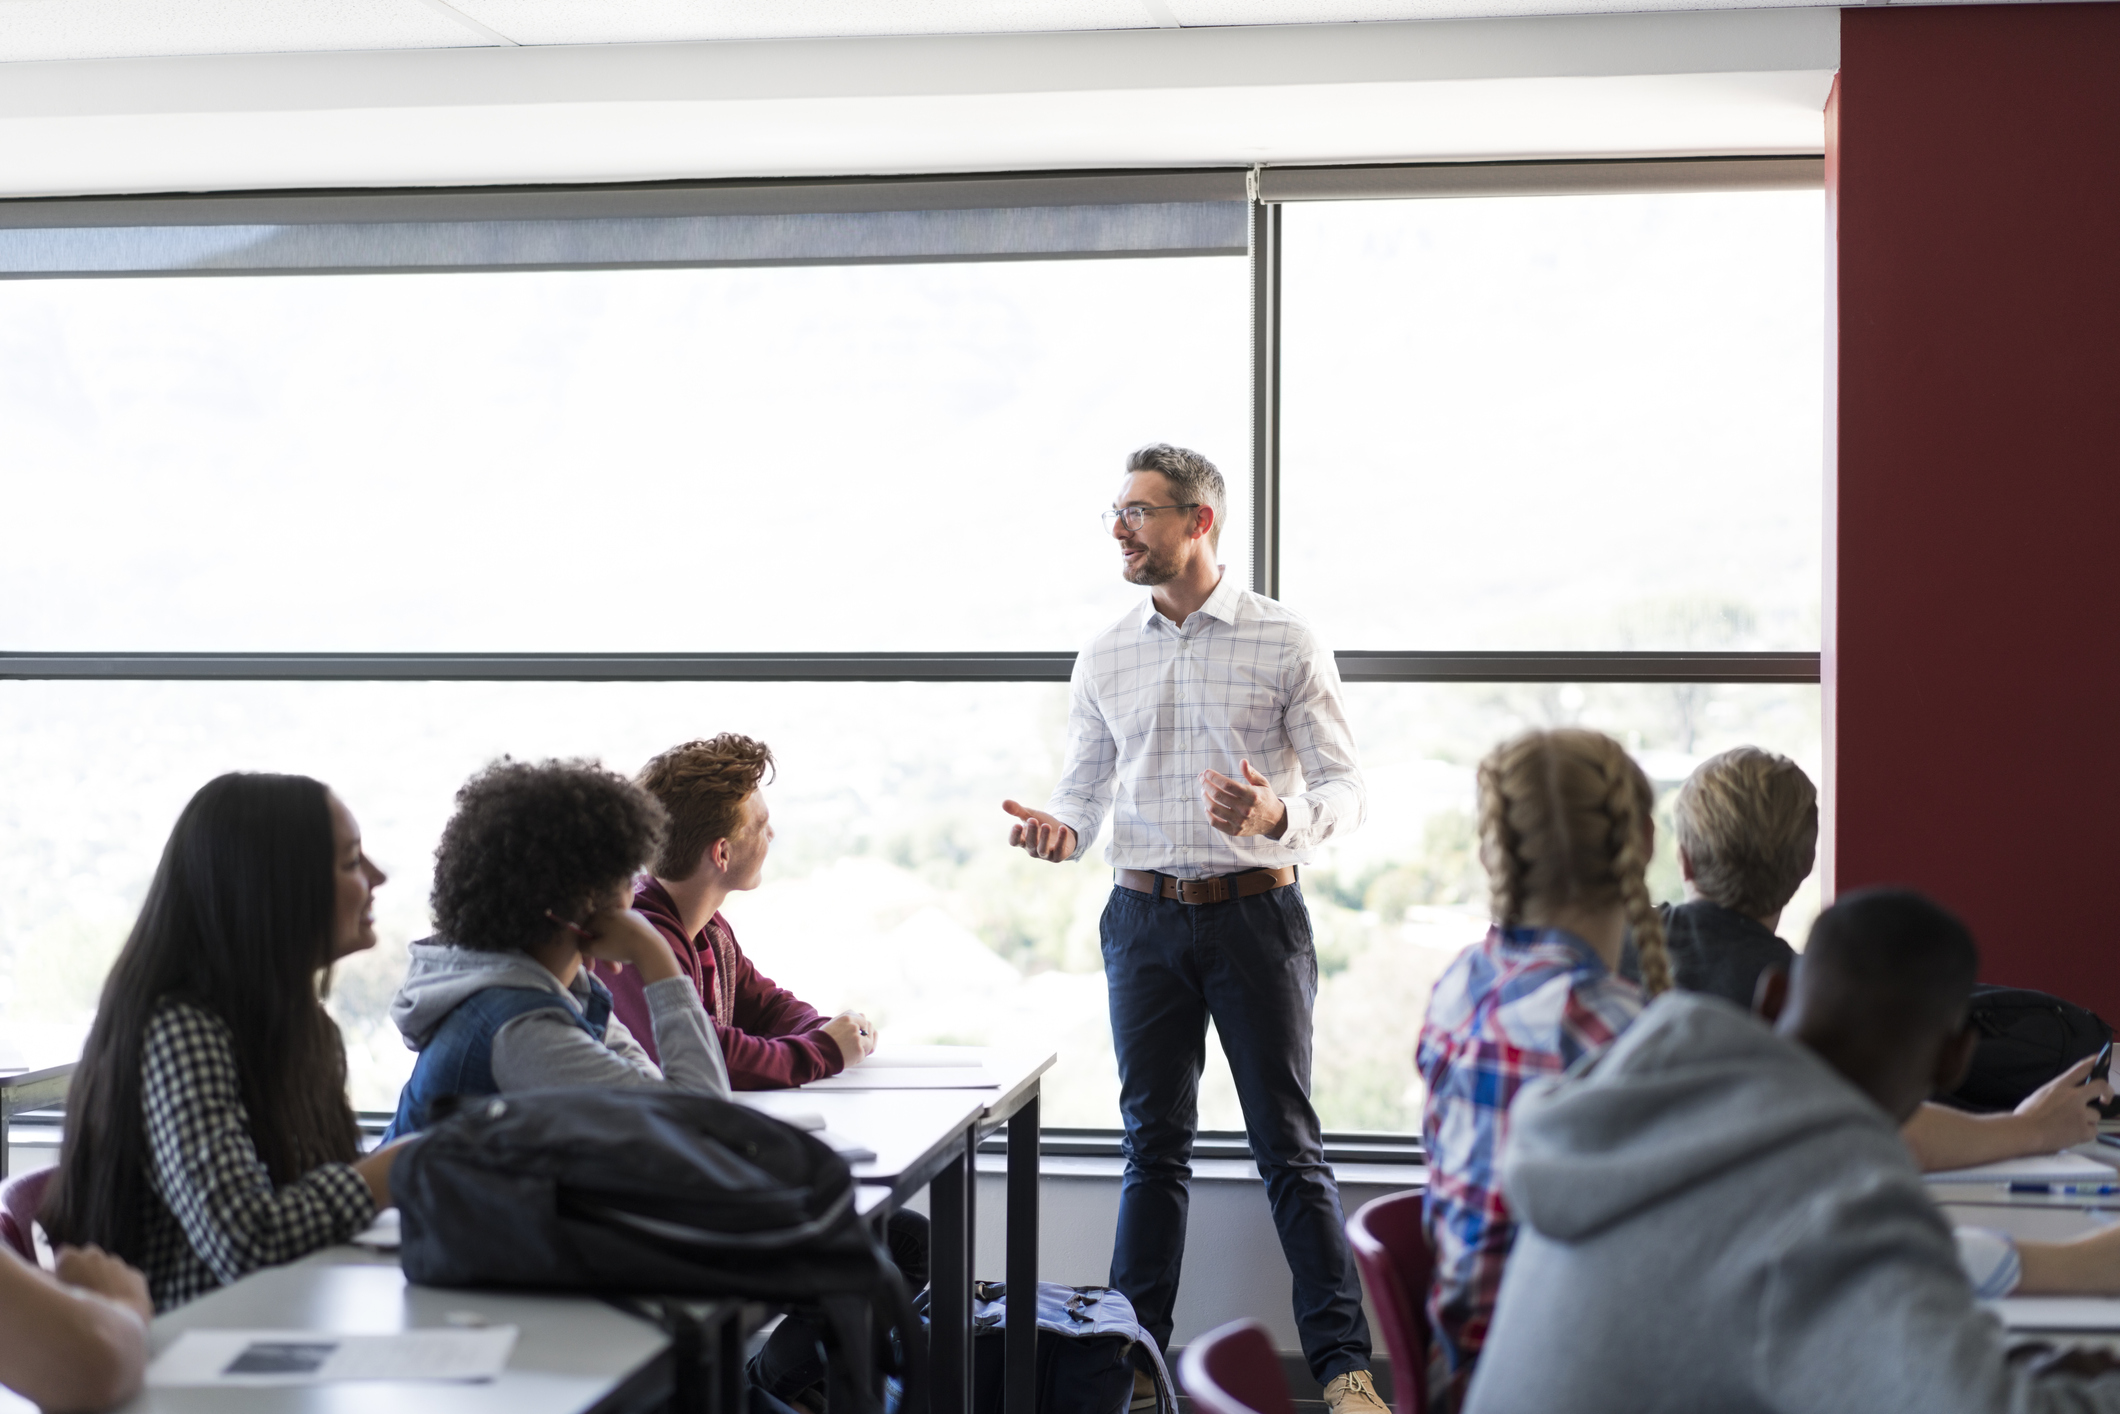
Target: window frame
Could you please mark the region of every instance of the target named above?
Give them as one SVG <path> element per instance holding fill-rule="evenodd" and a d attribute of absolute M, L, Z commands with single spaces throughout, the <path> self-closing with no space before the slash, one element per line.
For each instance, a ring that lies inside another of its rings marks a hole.
<path fill-rule="evenodd" d="M 1057 172 L 873 179 L 650 183 L 610 186 L 244 193 L 0 201 L 0 231 L 84 232 L 236 225 L 356 225 L 665 220 L 784 214 L 969 211 L 1243 201 L 1250 273 L 1252 589 L 1278 598 L 1282 539 L 1280 442 L 1282 206 L 1295 201 L 1424 199 L 1823 188 L 1823 158 L 1800 154 L 1745 157 L 1276 166 L 1133 172 Z M 1073 669 L 1074 651 L 867 653 L 620 653 L 19 652 L 0 649 L 0 680 L 1065 682 Z M 1819 683 L 1823 665 L 1819 652 L 1523 652 L 1369 650 L 1335 654 L 1343 679 L 1363 683 Z M 215 275 L 785 264 L 780 260 L 578 260 L 541 264 L 496 264 L 473 259 L 451 266 L 370 265 L 243 269 L 0 270 L 0 278 L 194 278 Z M 804 261 L 825 264 L 1163 255 L 1189 257 L 1235 252 L 1221 247 L 836 258 Z M 1116 1153 L 1117 1131 L 1050 1130 L 1043 1152 Z M 1374 1146 L 1394 1162 L 1421 1162 L 1417 1135 L 1332 1136 L 1338 1145 Z"/>

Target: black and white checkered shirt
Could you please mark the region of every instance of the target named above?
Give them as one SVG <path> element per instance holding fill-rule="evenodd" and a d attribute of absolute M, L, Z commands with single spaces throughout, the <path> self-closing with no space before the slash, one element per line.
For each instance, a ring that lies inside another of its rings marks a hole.
<path fill-rule="evenodd" d="M 257 1150 L 242 1101 L 232 1035 L 223 1020 L 186 1002 L 163 1001 L 149 1022 L 143 1053 L 143 1107 L 152 1164 L 140 1262 L 159 1312 L 171 1309 L 261 1267 L 284 1263 L 351 1236 L 371 1220 L 376 1209 L 368 1185 L 350 1164 L 323 1164 L 290 1184 L 276 1187 Z"/>
<path fill-rule="evenodd" d="M 1110 810 L 1114 824 L 1107 859 L 1112 866 L 1193 878 L 1308 862 L 1313 847 L 1362 823 L 1367 800 L 1334 660 L 1301 618 L 1277 602 L 1239 587 L 1226 572 L 1208 600 L 1179 627 L 1157 611 L 1151 598 L 1100 634 L 1079 653 L 1073 672 L 1066 768 L 1046 810 L 1075 829 L 1080 857 Z M 1239 762 L 1247 758 L 1284 800 L 1289 814 L 1283 838 L 1233 837 L 1214 828 L 1207 815 L 1200 776 L 1208 768 L 1241 780 Z"/>

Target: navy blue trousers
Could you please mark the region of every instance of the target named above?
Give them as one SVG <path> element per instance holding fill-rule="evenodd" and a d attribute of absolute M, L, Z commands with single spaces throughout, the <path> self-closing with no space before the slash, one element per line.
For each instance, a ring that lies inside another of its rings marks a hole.
<path fill-rule="evenodd" d="M 1101 939 L 1120 1080 L 1126 1162 L 1110 1283 L 1128 1297 L 1144 1327 L 1162 1347 L 1169 1345 L 1185 1240 L 1198 1095 L 1208 1022 L 1212 1019 L 1235 1079 L 1249 1140 L 1293 1279 L 1293 1309 L 1309 1367 L 1320 1383 L 1371 1363 L 1358 1273 L 1347 1246 L 1337 1182 L 1324 1159 L 1321 1126 L 1309 1098 L 1317 969 L 1309 916 L 1297 884 L 1263 894 L 1198 906 L 1115 887 L 1102 917 Z"/>

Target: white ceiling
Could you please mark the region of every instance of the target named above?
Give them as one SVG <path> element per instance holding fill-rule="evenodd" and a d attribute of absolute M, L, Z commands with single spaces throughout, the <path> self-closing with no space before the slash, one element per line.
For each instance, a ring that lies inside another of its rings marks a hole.
<path fill-rule="evenodd" d="M 1822 106 L 1839 59 L 1838 11 L 1809 7 L 1330 25 L 1151 28 L 1053 33 L 522 46 L 420 42 L 430 23 L 464 24 L 416 0 L 272 0 L 221 0 L 216 20 L 231 35 L 246 15 L 286 44 L 321 42 L 307 27 L 328 19 L 368 48 L 350 51 L 48 60 L 0 65 L 0 197 L 271 188 L 466 185 L 1081 168 L 1812 152 L 1823 150 Z M 1 21 L 51 1 L 0 0 Z M 487 12 L 538 0 L 463 0 Z"/>
<path fill-rule="evenodd" d="M 168 56 L 331 52 L 520 45 L 571 45 L 901 35 L 980 34 L 1417 20 L 1437 18 L 1786 7 L 1790 0 L 1337 0 L 0 0 L 0 62 Z"/>

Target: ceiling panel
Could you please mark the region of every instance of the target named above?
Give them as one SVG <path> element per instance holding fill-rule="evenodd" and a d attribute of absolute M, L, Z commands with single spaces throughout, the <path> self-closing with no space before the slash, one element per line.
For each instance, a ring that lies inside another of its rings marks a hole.
<path fill-rule="evenodd" d="M 1362 22 L 1602 13 L 1774 8 L 1790 8 L 1835 4 L 1838 0 L 1620 0 L 1447 0 L 1246 0 L 1161 0 L 1178 23 L 1185 26 L 1259 25 L 1301 23 Z"/>
<path fill-rule="evenodd" d="M 1055 31 L 1153 27 L 1157 20 L 1142 0 L 453 0 L 458 9 L 518 43 L 527 45 Z"/>
<path fill-rule="evenodd" d="M 38 60 L 457 47 L 493 43 L 440 4 L 413 0 L 0 0 L 0 62 Z"/>

